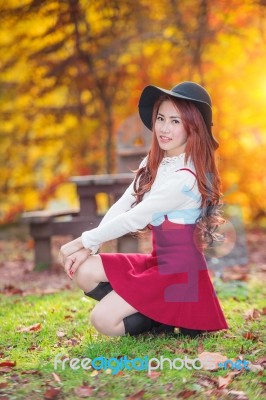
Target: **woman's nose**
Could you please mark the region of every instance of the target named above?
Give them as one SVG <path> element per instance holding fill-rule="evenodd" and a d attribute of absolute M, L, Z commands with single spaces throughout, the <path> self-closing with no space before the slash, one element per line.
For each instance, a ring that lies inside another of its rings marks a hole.
<path fill-rule="evenodd" d="M 165 133 L 169 132 L 170 128 L 169 130 L 169 126 L 168 122 L 165 121 L 161 126 L 161 132 L 165 132 Z"/>

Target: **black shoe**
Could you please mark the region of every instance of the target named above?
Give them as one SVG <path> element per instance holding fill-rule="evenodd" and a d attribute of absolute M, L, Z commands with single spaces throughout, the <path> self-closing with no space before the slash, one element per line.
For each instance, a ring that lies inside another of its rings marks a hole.
<path fill-rule="evenodd" d="M 156 325 L 151 329 L 151 333 L 156 335 L 157 334 L 174 334 L 175 332 L 175 327 L 170 325 L 163 324 L 158 322 L 156 322 Z"/>
<path fill-rule="evenodd" d="M 99 301 L 109 293 L 113 290 L 113 289 L 110 283 L 108 282 L 100 282 L 94 289 L 89 292 L 86 293 L 84 292 L 85 295 Z"/>
<path fill-rule="evenodd" d="M 200 336 L 205 332 L 207 331 L 200 330 L 196 330 L 184 328 L 179 328 L 180 333 L 185 336 L 190 336 L 188 337 L 194 338 L 198 336 Z"/>

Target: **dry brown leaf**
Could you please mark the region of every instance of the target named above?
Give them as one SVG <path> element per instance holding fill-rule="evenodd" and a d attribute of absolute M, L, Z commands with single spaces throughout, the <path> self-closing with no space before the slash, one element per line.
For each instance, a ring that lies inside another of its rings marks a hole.
<path fill-rule="evenodd" d="M 44 399 L 48 400 L 52 400 L 56 399 L 59 394 L 60 394 L 61 390 L 61 389 L 50 387 L 52 388 L 47 389 L 45 393 L 44 394 Z"/>
<path fill-rule="evenodd" d="M 0 373 L 8 373 L 12 371 L 12 368 L 10 367 L 0 367 Z"/>
<path fill-rule="evenodd" d="M 266 308 L 265 306 L 262 310 L 262 315 L 266 315 Z"/>
<path fill-rule="evenodd" d="M 13 361 L 8 360 L 0 362 L 0 367 L 12 367 L 16 366 L 16 361 Z"/>
<path fill-rule="evenodd" d="M 217 364 L 222 363 L 224 363 L 227 359 L 227 357 L 222 355 L 222 354 L 214 352 L 202 352 L 202 353 L 198 355 L 198 357 L 200 360 L 203 366 L 203 370 L 216 371 L 220 369 L 219 365 Z"/>
<path fill-rule="evenodd" d="M 61 383 L 61 379 L 60 378 L 57 374 L 53 372 L 52 375 L 54 379 L 57 383 Z"/>
<path fill-rule="evenodd" d="M 231 383 L 233 379 L 232 378 L 228 373 L 225 377 L 219 376 L 218 379 L 218 388 L 220 388 L 218 389 L 225 388 Z"/>
<path fill-rule="evenodd" d="M 8 383 L 6 382 L 1 382 L 0 385 L 0 389 L 6 388 L 8 385 Z"/>
<path fill-rule="evenodd" d="M 242 335 L 245 339 L 255 341 L 258 339 L 257 336 L 256 336 L 251 332 L 247 332 Z"/>
<path fill-rule="evenodd" d="M 77 396 L 81 398 L 90 397 L 92 395 L 94 388 L 90 386 L 81 386 L 76 388 L 75 387 L 74 391 Z"/>
<path fill-rule="evenodd" d="M 30 374 L 34 375 L 36 374 L 40 376 L 42 375 L 40 371 L 36 370 L 25 370 L 27 371 L 22 371 L 21 374 Z"/>
<path fill-rule="evenodd" d="M 221 396 L 226 396 L 228 393 L 229 392 L 228 389 L 222 389 L 214 388 L 216 389 L 212 389 L 204 392 L 204 394 L 207 396 L 205 397 L 212 396 L 211 398 L 219 399 L 223 397 Z M 214 396 L 216 397 L 213 397 Z"/>
<path fill-rule="evenodd" d="M 125 375 L 124 371 L 120 370 L 119 372 L 114 375 L 116 376 L 121 376 Z"/>
<path fill-rule="evenodd" d="M 218 378 L 218 388 L 226 388 L 233 380 L 235 376 L 240 374 L 242 371 L 241 369 L 240 371 L 230 372 L 224 377 L 220 376 Z"/>
<path fill-rule="evenodd" d="M 66 333 L 64 331 L 60 330 L 59 330 L 56 332 L 57 336 L 58 337 L 60 337 L 58 338 L 66 336 Z"/>
<path fill-rule="evenodd" d="M 200 386 L 207 387 L 211 387 L 209 386 L 216 387 L 217 385 L 217 379 L 211 378 L 209 376 L 202 374 L 197 374 L 197 382 Z"/>
<path fill-rule="evenodd" d="M 151 379 L 154 380 L 158 379 L 158 378 L 161 374 L 161 372 L 152 371 L 148 373 L 147 372 L 147 376 Z"/>
<path fill-rule="evenodd" d="M 258 373 L 264 371 L 264 369 L 262 365 L 257 364 L 253 364 L 249 362 L 248 367 L 251 372 Z"/>
<path fill-rule="evenodd" d="M 69 320 L 73 320 L 74 319 L 72 315 L 66 315 L 65 314 L 64 319 Z"/>
<path fill-rule="evenodd" d="M 251 309 L 246 312 L 245 311 L 244 318 L 246 320 L 253 320 L 260 317 L 261 314 L 259 310 L 255 308 L 253 308 Z"/>
<path fill-rule="evenodd" d="M 180 398 L 185 399 L 190 398 L 190 397 L 195 395 L 196 393 L 196 391 L 188 390 L 184 390 L 178 393 L 178 397 L 182 397 Z"/>
<path fill-rule="evenodd" d="M 242 391 L 230 390 L 228 392 L 228 397 L 231 398 L 235 399 L 236 400 L 249 400 L 248 396 Z"/>
<path fill-rule="evenodd" d="M 138 392 L 137 392 L 134 394 L 127 397 L 127 400 L 142 400 L 145 393 L 145 390 L 141 389 L 143 390 L 141 390 Z"/>
<path fill-rule="evenodd" d="M 257 360 L 256 360 L 255 364 L 259 364 L 263 366 L 265 365 L 265 369 L 266 367 L 266 356 L 264 356 L 262 357 Z"/>
<path fill-rule="evenodd" d="M 198 343 L 198 351 L 197 349 L 198 353 L 203 353 L 204 352 L 204 348 L 203 344 L 201 340 L 199 340 Z"/>
<path fill-rule="evenodd" d="M 36 323 L 36 324 L 26 327 L 22 328 L 16 331 L 19 332 L 25 332 L 40 331 L 41 329 L 41 325 L 40 323 Z"/>

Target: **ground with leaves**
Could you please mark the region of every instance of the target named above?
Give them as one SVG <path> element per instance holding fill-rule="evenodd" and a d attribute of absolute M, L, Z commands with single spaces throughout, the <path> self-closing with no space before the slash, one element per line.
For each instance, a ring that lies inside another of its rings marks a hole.
<path fill-rule="evenodd" d="M 50 271 L 33 272 L 33 243 L 23 234 L 8 237 L 1 231 L 1 249 L 0 270 L 1 274 L 0 345 L 0 399 L 71 399 L 87 398 L 122 399 L 239 399 L 263 399 L 265 395 L 265 367 L 266 363 L 265 346 L 265 280 L 266 268 L 263 245 L 265 241 L 266 233 L 252 230 L 247 233 L 250 264 L 227 269 L 221 277 L 212 275 L 213 282 L 226 315 L 230 329 L 225 332 L 220 332 L 197 339 L 190 339 L 177 334 L 171 337 L 146 334 L 136 338 L 131 337 L 109 338 L 98 334 L 88 323 L 88 313 L 96 302 L 83 296 L 81 292 L 75 288 L 55 263 Z M 92 359 L 102 356 L 107 358 L 116 357 L 121 363 L 126 355 L 129 360 L 137 358 L 155 358 L 166 357 L 172 361 L 177 358 L 184 360 L 198 358 L 197 366 L 203 365 L 203 360 L 211 356 L 215 364 L 206 369 L 169 369 L 169 362 L 165 362 L 164 369 L 160 369 L 155 359 L 151 365 L 152 371 L 129 370 L 125 368 L 113 373 L 115 363 L 108 366 L 111 368 L 71 369 L 67 358 Z M 240 369 L 225 369 L 220 366 L 227 358 L 241 365 Z M 58 237 L 53 244 L 55 254 L 62 239 Z M 248 361 L 249 371 L 243 368 L 244 359 Z M 54 360 L 57 355 L 59 361 L 56 370 Z"/>

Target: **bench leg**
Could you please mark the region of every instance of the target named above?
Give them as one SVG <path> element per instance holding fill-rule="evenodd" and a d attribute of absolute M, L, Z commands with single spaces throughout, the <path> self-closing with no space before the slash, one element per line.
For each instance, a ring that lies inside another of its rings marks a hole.
<path fill-rule="evenodd" d="M 52 263 L 51 244 L 50 238 L 35 238 L 35 247 L 34 254 L 35 270 L 38 271 L 49 268 L 50 267 Z"/>
<path fill-rule="evenodd" d="M 51 266 L 52 262 L 51 240 L 52 232 L 52 226 L 50 222 L 44 223 L 36 223 L 30 225 L 30 233 L 35 242 L 34 253 L 34 261 L 35 265 L 34 270 L 38 271 L 42 270 L 47 269 Z"/>
<path fill-rule="evenodd" d="M 117 239 L 117 251 L 120 253 L 137 253 L 139 252 L 138 247 L 138 239 L 133 237 L 132 236 L 131 234 L 127 234 Z"/>

